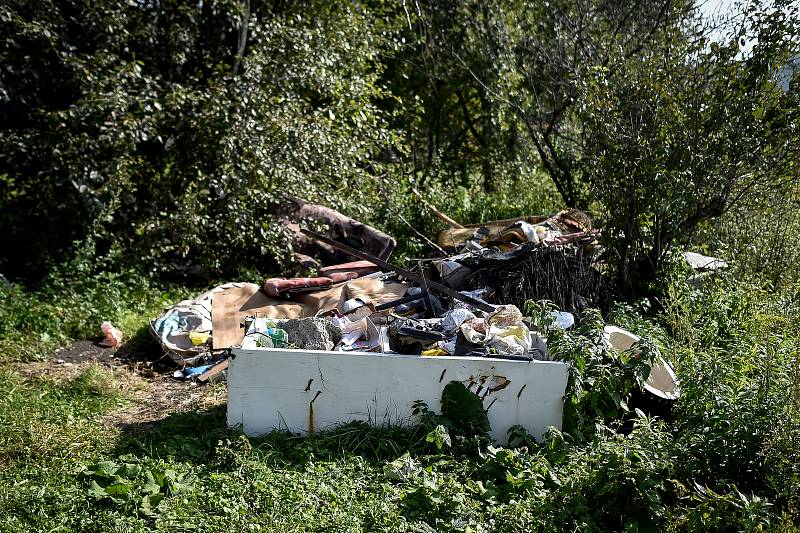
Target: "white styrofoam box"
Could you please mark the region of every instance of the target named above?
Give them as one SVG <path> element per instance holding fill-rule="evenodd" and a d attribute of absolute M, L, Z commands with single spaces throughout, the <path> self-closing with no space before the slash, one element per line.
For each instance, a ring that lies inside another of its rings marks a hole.
<path fill-rule="evenodd" d="M 462 382 L 482 399 L 492 428 L 492 438 L 506 444 L 509 427 L 520 424 L 538 438 L 551 426 L 561 429 L 563 400 L 568 378 L 567 363 L 547 361 L 519 361 L 478 357 L 424 357 L 413 355 L 298 350 L 271 348 L 234 348 L 228 372 L 228 425 L 239 426 L 248 435 L 259 435 L 277 429 L 300 433 L 315 432 L 356 420 L 363 420 L 375 425 L 392 424 L 408 425 L 414 423 L 412 413 L 414 401 L 423 400 L 434 412 L 440 412 L 441 391 L 451 381 Z"/>

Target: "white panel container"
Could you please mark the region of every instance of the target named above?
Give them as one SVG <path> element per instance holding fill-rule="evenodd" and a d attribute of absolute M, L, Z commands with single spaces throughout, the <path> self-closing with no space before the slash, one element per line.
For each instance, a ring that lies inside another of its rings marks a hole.
<path fill-rule="evenodd" d="M 246 434 L 254 436 L 278 429 L 301 433 L 325 430 L 350 421 L 361 420 L 376 424 L 414 424 L 412 415 L 413 403 L 422 399 L 434 412 L 440 412 L 441 391 L 450 380 L 462 382 L 482 399 L 492 428 L 492 438 L 506 444 L 509 427 L 519 424 L 539 438 L 549 426 L 561 427 L 563 402 L 568 376 L 568 364 L 548 361 L 517 361 L 477 357 L 424 357 L 412 355 L 294 350 L 266 348 L 243 349 L 235 347 L 228 372 L 228 425 L 241 427 Z"/>

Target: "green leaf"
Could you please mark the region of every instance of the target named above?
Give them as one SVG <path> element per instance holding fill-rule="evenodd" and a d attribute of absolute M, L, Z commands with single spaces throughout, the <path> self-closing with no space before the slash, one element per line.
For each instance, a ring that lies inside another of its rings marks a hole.
<path fill-rule="evenodd" d="M 131 489 L 131 485 L 125 483 L 119 482 L 108 485 L 109 486 L 105 487 L 105 491 L 108 495 L 112 496 L 116 496 L 129 493 Z"/>
<path fill-rule="evenodd" d="M 450 435 L 445 426 L 440 424 L 436 426 L 436 428 L 428 433 L 426 437 L 426 441 L 434 444 L 438 450 L 442 450 L 444 446 L 451 447 L 452 445 Z"/>
<path fill-rule="evenodd" d="M 98 499 L 104 498 L 109 495 L 104 488 L 99 485 L 96 481 L 92 480 L 88 492 L 90 495 Z"/>

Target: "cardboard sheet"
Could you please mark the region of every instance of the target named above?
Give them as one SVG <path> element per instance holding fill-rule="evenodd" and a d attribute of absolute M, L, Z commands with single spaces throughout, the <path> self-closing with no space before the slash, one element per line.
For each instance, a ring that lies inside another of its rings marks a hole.
<path fill-rule="evenodd" d="M 393 301 L 402 297 L 405 293 L 409 286 L 408 284 L 391 281 L 384 282 L 379 279 L 371 278 L 357 278 L 346 283 L 345 293 L 342 302 L 354 298 L 360 298 L 366 302 L 370 302 L 376 305 Z"/>
<path fill-rule="evenodd" d="M 346 300 L 357 297 L 376 304 L 392 301 L 402 297 L 408 286 L 402 283 L 392 282 L 385 283 L 379 279 L 369 278 L 360 278 L 333 286 L 329 289 L 316 292 L 297 294 L 290 300 L 276 299 L 266 295 L 258 285 L 247 283 L 242 286 L 214 292 L 212 302 L 212 322 L 213 326 L 212 341 L 214 349 L 228 348 L 240 344 L 244 336 L 244 329 L 239 326 L 247 316 L 288 319 L 310 317 L 329 311 L 343 308 L 343 304 Z"/>
<path fill-rule="evenodd" d="M 301 303 L 271 298 L 261 291 L 259 285 L 247 283 L 242 286 L 213 293 L 212 306 L 212 322 L 213 326 L 212 341 L 214 349 L 228 348 L 240 344 L 244 336 L 244 330 L 239 326 L 247 316 L 260 316 L 270 318 L 297 318 L 305 315 L 305 306 Z"/>

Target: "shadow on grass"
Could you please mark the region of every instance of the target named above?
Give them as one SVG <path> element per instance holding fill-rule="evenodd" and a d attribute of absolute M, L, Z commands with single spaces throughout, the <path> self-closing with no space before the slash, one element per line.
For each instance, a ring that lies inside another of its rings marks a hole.
<path fill-rule="evenodd" d="M 139 328 L 120 346 L 114 355 L 119 359 L 131 363 L 148 362 L 152 362 L 157 371 L 165 371 L 175 366 L 169 357 L 164 354 L 161 348 L 152 337 L 149 328 L 149 324 L 145 324 Z"/>
<path fill-rule="evenodd" d="M 420 452 L 425 449 L 427 430 L 419 426 L 403 427 L 396 426 L 374 427 L 364 422 L 352 422 L 330 430 L 307 436 L 302 436 L 283 431 L 273 431 L 260 437 L 246 437 L 240 430 L 228 428 L 226 420 L 226 405 L 221 405 L 209 410 L 175 413 L 156 423 L 133 423 L 123 426 L 121 435 L 114 450 L 115 455 L 135 454 L 162 459 L 186 461 L 222 469 L 233 468 L 243 456 L 253 454 L 269 456 L 270 461 L 280 463 L 284 468 L 300 467 L 313 460 L 337 460 L 358 455 L 366 460 L 391 461 L 407 451 Z"/>
<path fill-rule="evenodd" d="M 122 433 L 116 445 L 115 452 L 120 455 L 131 453 L 137 455 L 141 454 L 156 458 L 174 458 L 185 460 L 202 462 L 211 456 L 218 440 L 230 438 L 233 433 L 226 427 L 225 414 L 226 406 L 222 405 L 208 410 L 173 413 L 158 422 L 138 422 L 123 424 L 121 428 Z"/>

